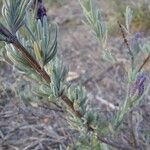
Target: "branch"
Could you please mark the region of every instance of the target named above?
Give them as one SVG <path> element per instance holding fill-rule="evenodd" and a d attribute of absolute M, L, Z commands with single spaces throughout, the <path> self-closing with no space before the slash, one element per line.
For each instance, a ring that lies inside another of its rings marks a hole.
<path fill-rule="evenodd" d="M 10 33 L 4 26 L 0 26 L 0 29 L 3 29 L 1 30 L 0 31 L 1 35 L 2 34 L 7 38 L 7 42 L 5 39 L 5 43 L 6 41 L 9 45 L 11 43 L 22 55 L 23 58 L 29 63 L 32 68 L 36 70 L 36 71 L 47 83 L 51 83 L 51 79 L 47 72 L 46 72 L 43 67 L 42 69 L 41 67 L 37 62 L 26 49 L 18 40 L 15 36 Z M 60 97 L 61 99 L 66 105 L 76 116 L 82 120 L 83 115 L 78 111 L 75 110 L 73 106 L 73 102 L 66 96 L 62 94 Z M 120 146 L 121 144 L 120 145 L 110 140 L 105 138 L 100 137 L 97 139 L 102 142 L 112 146 L 116 148 L 118 148 L 124 150 L 124 148 Z M 89 131 L 96 132 L 96 131 L 91 125 L 87 123 L 86 126 L 86 127 L 88 130 Z M 128 150 L 128 148 L 125 149 Z"/>
<path fill-rule="evenodd" d="M 143 62 L 141 66 L 139 67 L 138 72 L 142 71 L 141 70 L 147 63 L 150 59 L 150 53 Z"/>
<path fill-rule="evenodd" d="M 38 64 L 36 60 L 34 60 L 34 59 L 22 45 L 17 39 L 11 44 L 18 49 L 21 53 L 24 58 L 31 66 L 31 67 L 37 71 L 37 74 L 38 72 L 40 76 L 42 76 L 49 84 L 51 81 L 51 80 L 49 76 L 45 70 L 43 69 L 45 68 L 41 68 L 39 64 Z"/>
<path fill-rule="evenodd" d="M 99 140 L 104 143 L 112 146 L 113 147 L 117 148 L 119 150 L 131 150 L 133 149 L 124 143 L 119 143 L 115 141 L 111 140 L 107 138 L 98 137 Z"/>
<path fill-rule="evenodd" d="M 118 24 L 120 28 L 122 36 L 124 40 L 125 45 L 126 44 L 129 54 L 131 58 L 131 61 L 132 67 L 133 69 L 134 61 L 134 54 L 133 54 L 127 39 L 124 32 L 123 28 L 119 21 L 118 20 Z"/>

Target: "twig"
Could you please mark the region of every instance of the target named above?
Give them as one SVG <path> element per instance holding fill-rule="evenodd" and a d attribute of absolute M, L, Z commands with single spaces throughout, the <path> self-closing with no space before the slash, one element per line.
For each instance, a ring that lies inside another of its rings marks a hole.
<path fill-rule="evenodd" d="M 126 45 L 128 50 L 131 57 L 131 61 L 132 67 L 133 69 L 134 61 L 134 56 L 130 48 L 128 41 L 126 37 L 122 26 L 118 20 L 118 24 L 120 28 L 124 41 L 124 42 Z"/>
<path fill-rule="evenodd" d="M 113 110 L 118 110 L 119 108 L 112 103 L 107 101 L 107 100 L 104 99 L 98 96 L 96 96 L 96 99 L 101 102 L 101 103 L 105 105 Z"/>
<path fill-rule="evenodd" d="M 32 68 L 36 70 L 39 74 L 40 75 L 49 83 L 51 82 L 51 80 L 49 76 L 45 70 L 43 69 L 45 68 L 41 68 L 39 64 L 38 64 L 36 60 L 34 60 L 34 59 L 30 54 L 29 52 L 28 54 L 28 52 L 17 39 L 16 40 L 15 39 L 13 43 L 12 43 L 14 47 L 16 47 L 22 54 L 25 60 L 30 64 Z"/>
<path fill-rule="evenodd" d="M 56 108 L 50 108 L 49 106 L 42 104 L 40 105 L 39 103 L 39 107 L 49 110 L 55 111 L 58 112 L 62 112 L 63 113 L 64 112 L 62 108 L 61 109 L 60 105 L 58 109 Z M 54 105 L 56 104 L 54 103 L 53 103 Z M 58 105 L 56 105 L 57 106 L 58 108 Z"/>
<path fill-rule="evenodd" d="M 130 111 L 131 115 L 130 114 L 128 119 L 130 120 L 128 122 L 130 130 L 131 138 L 129 141 L 130 145 L 134 148 L 132 149 L 137 149 L 135 148 L 139 146 L 137 138 L 136 130 L 137 128 L 137 124 L 133 123 L 133 119 L 134 115 L 132 110 L 131 113 Z M 134 129 L 133 127 L 134 125 Z"/>
<path fill-rule="evenodd" d="M 36 142 L 33 142 L 29 145 L 24 148 L 23 150 L 34 149 L 32 148 L 39 144 L 39 141 L 34 141 Z"/>
<path fill-rule="evenodd" d="M 141 66 L 139 67 L 138 72 L 142 71 L 141 70 L 147 63 L 150 59 L 150 53 L 143 62 Z"/>
<path fill-rule="evenodd" d="M 4 135 L 2 131 L 0 129 L 0 136 L 3 140 L 4 136 Z"/>
<path fill-rule="evenodd" d="M 102 142 L 112 146 L 113 147 L 119 148 L 117 149 L 120 150 L 131 150 L 133 149 L 124 143 L 120 143 L 116 142 L 113 140 L 111 140 L 107 138 L 102 138 L 98 136 L 98 139 Z"/>
<path fill-rule="evenodd" d="M 67 105 L 78 118 L 82 118 L 82 114 L 79 112 L 74 110 L 73 104 L 69 98 L 67 96 L 63 95 L 62 94 L 61 98 Z"/>
<path fill-rule="evenodd" d="M 118 66 L 122 66 L 123 64 L 123 62 L 117 62 L 111 65 L 102 72 L 96 80 L 96 82 L 100 82 L 102 79 L 103 81 L 103 79 L 106 75 L 106 74 Z"/>

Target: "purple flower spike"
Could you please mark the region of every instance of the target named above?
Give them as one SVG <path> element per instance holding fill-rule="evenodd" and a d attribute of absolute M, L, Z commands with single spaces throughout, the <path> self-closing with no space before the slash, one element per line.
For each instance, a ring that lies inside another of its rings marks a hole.
<path fill-rule="evenodd" d="M 144 93 L 144 83 L 146 80 L 146 76 L 143 74 L 139 74 L 136 79 L 135 83 L 134 83 L 132 91 L 132 95 L 134 95 L 137 91 L 139 97 L 140 96 Z"/>
<path fill-rule="evenodd" d="M 144 92 L 144 84 L 143 84 L 139 87 L 138 92 L 138 96 L 141 96 Z"/>
<path fill-rule="evenodd" d="M 45 8 L 42 0 L 38 0 L 37 7 L 37 19 L 40 19 L 42 22 L 45 15 L 46 17 L 46 8 Z"/>
<path fill-rule="evenodd" d="M 146 76 L 142 74 L 137 76 L 136 85 L 140 86 L 140 85 L 144 84 L 145 79 L 146 81 Z"/>
<path fill-rule="evenodd" d="M 140 45 L 142 45 L 142 33 L 140 32 L 136 32 L 134 36 L 133 37 L 130 42 L 131 46 L 131 50 L 132 49 L 134 54 L 138 54 L 140 51 L 141 50 Z"/>
<path fill-rule="evenodd" d="M 137 40 L 141 38 L 142 38 L 142 33 L 140 32 L 136 32 L 134 36 L 135 39 Z"/>

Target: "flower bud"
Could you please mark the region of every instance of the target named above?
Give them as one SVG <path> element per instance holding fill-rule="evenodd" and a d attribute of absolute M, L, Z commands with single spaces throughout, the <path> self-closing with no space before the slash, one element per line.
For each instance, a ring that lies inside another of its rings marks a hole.
<path fill-rule="evenodd" d="M 146 79 L 146 76 L 143 74 L 139 74 L 136 79 L 136 80 L 133 85 L 132 92 L 131 96 L 132 95 L 135 95 L 137 93 L 138 96 L 142 96 L 142 95 L 144 92 L 144 83 Z"/>
<path fill-rule="evenodd" d="M 38 0 L 37 5 L 37 14 L 36 15 L 38 20 L 39 18 L 42 22 L 45 15 L 46 17 L 46 8 L 45 8 L 42 0 Z"/>

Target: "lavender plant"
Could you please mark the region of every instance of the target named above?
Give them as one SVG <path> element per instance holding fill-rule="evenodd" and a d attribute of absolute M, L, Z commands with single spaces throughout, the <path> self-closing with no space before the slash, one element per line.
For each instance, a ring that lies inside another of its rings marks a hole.
<path fill-rule="evenodd" d="M 57 33 L 58 28 L 56 24 L 52 23 L 49 25 L 43 1 L 41 0 L 36 1 L 36 11 L 30 11 L 33 1 L 27 0 L 6 0 L 3 6 L 2 12 L 3 16 L 3 22 L 0 23 L 0 40 L 3 44 L 0 51 L 1 59 L 6 61 L 9 59 L 20 72 L 36 82 L 38 88 L 34 87 L 39 95 L 45 97 L 52 102 L 61 103 L 66 111 L 66 117 L 70 126 L 80 132 L 80 137 L 74 148 L 81 149 L 107 149 L 113 147 L 126 150 L 133 148 L 133 145 L 126 144 L 124 141 L 120 143 L 112 139 L 115 133 L 125 118 L 131 111 L 143 98 L 144 94 L 147 91 L 144 89 L 146 76 L 140 72 L 146 62 L 149 58 L 149 55 L 140 67 L 137 67 L 135 61 L 136 55 L 140 52 L 142 48 L 149 50 L 148 44 L 139 46 L 140 50 L 139 49 L 135 55 L 123 33 L 125 28 L 129 33 L 129 28 L 132 17 L 128 6 L 125 14 L 126 18 L 126 26 L 124 27 L 119 24 L 123 34 L 125 43 L 126 43 L 128 49 L 131 62 L 131 68 L 128 72 L 128 81 L 127 79 L 128 86 L 126 99 L 122 105 L 120 105 L 119 110 L 115 113 L 113 117 L 108 120 L 103 120 L 97 111 L 89 105 L 85 88 L 81 86 L 72 85 L 65 80 L 68 72 L 68 68 L 62 62 L 57 54 Z M 99 11 L 94 11 L 90 0 L 79 1 L 83 9 L 88 24 L 95 34 L 101 45 L 104 50 L 107 49 L 107 27 L 103 21 Z M 109 52 L 110 59 L 117 61 L 117 58 L 114 58 Z"/>
<path fill-rule="evenodd" d="M 81 6 L 83 10 L 83 12 L 85 16 L 87 21 L 84 23 L 86 24 L 91 28 L 94 34 L 100 43 L 101 48 L 105 49 L 106 48 L 107 40 L 107 28 L 106 24 L 104 20 L 104 18 L 102 18 L 102 16 L 99 10 L 98 9 L 94 10 L 92 6 L 92 4 L 90 0 L 79 0 Z"/>
<path fill-rule="evenodd" d="M 142 43 L 141 38 L 141 33 L 137 32 L 133 38 L 132 38 L 130 44 L 128 41 L 126 37 L 131 36 L 130 27 L 133 18 L 132 13 L 133 15 L 133 12 L 128 5 L 126 8 L 126 12 L 124 14 L 125 22 L 125 26 L 124 26 L 118 22 L 118 24 L 120 28 L 124 42 L 126 45 L 128 51 L 130 62 L 130 67 L 128 71 L 127 69 L 127 87 L 126 92 L 127 92 L 125 100 L 119 107 L 119 109 L 114 116 L 110 124 L 106 124 L 109 126 L 107 127 L 106 127 L 104 131 L 108 134 L 109 131 L 110 133 L 110 129 L 113 130 L 113 133 L 117 131 L 120 126 L 125 118 L 137 105 L 143 99 L 144 93 L 146 93 L 149 91 L 146 91 L 145 86 L 146 77 L 145 73 L 141 73 L 144 66 L 148 61 L 150 56 L 148 49 L 149 46 L 145 43 Z M 96 14 L 100 14 L 100 11 L 94 9 L 91 3 L 91 0 L 82 0 L 84 1 L 80 1 L 81 6 L 83 9 L 84 14 L 86 19 L 86 22 L 94 33 L 97 39 L 100 39 L 100 41 L 107 41 L 103 39 L 106 39 L 107 35 L 107 28 L 105 24 L 104 23 L 102 18 L 94 17 L 99 15 Z M 119 60 L 113 55 L 112 55 L 111 51 L 107 50 L 107 44 L 103 44 L 106 45 L 101 47 L 103 47 L 105 60 L 115 64 Z M 147 49 L 147 56 L 144 61 L 140 66 L 137 65 L 138 55 L 140 55 L 146 45 Z M 101 26 L 101 30 L 96 30 L 95 28 L 99 26 Z M 100 48 L 102 44 L 103 43 L 100 43 Z M 127 36 L 125 35 L 128 34 Z"/>

